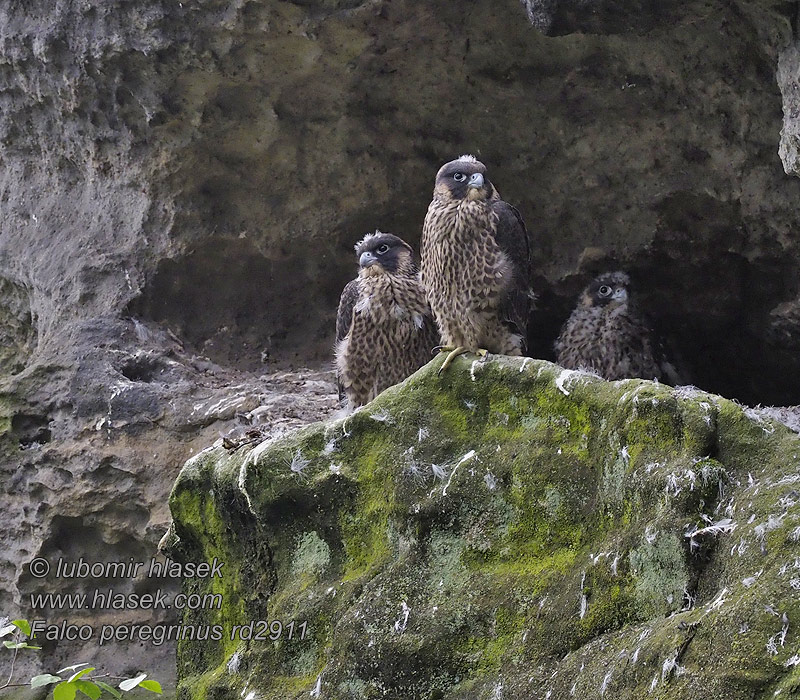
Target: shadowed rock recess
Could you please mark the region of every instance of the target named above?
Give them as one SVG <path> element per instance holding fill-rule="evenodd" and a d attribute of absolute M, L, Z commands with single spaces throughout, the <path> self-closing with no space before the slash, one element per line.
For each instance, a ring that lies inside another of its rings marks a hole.
<path fill-rule="evenodd" d="M 183 582 L 186 593 L 222 595 L 222 607 L 184 615 L 187 639 L 179 646 L 180 699 L 377 698 L 505 699 L 654 698 L 733 700 L 798 696 L 800 653 L 800 438 L 783 426 L 726 399 L 689 388 L 678 390 L 639 379 L 611 383 L 541 361 L 492 356 L 485 363 L 461 357 L 442 379 L 436 376 L 437 359 L 348 419 L 323 423 L 233 454 L 214 446 L 188 461 L 169 500 L 175 521 L 168 537 L 170 554 L 181 561 L 224 561 L 224 577 Z M 219 641 L 190 641 L 207 629 L 216 629 Z"/>

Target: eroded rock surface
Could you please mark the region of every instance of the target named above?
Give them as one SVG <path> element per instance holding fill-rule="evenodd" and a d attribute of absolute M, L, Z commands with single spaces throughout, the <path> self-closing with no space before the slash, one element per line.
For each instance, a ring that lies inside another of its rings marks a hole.
<path fill-rule="evenodd" d="M 800 176 L 800 42 L 796 41 L 781 53 L 778 68 L 778 81 L 781 87 L 783 98 L 784 119 L 779 151 L 786 173 Z"/>
<path fill-rule="evenodd" d="M 634 379 L 609 383 L 591 375 L 528 359 L 491 357 L 485 363 L 462 357 L 439 379 L 436 360 L 347 420 L 325 422 L 234 455 L 218 447 L 205 451 L 185 464 L 170 499 L 174 522 L 168 549 L 179 561 L 225 561 L 223 578 L 186 583 L 185 592 L 221 595 L 220 608 L 185 615 L 187 629 L 217 629 L 221 641 L 186 642 L 179 648 L 180 697 L 325 698 L 548 698 L 595 697 L 736 700 L 797 694 L 800 557 L 800 437 L 775 422 L 718 396 Z M 272 642 L 258 621 L 274 621 Z M 252 620 L 263 640 L 246 638 Z"/>
<path fill-rule="evenodd" d="M 90 625 L 95 632 L 83 644 L 39 638 L 43 653 L 22 655 L 17 664 L 17 675 L 50 672 L 83 659 L 114 675 L 135 674 L 143 668 L 173 690 L 175 639 L 158 644 L 124 636 L 99 643 L 104 629 L 135 625 L 168 626 L 178 621 L 174 603 L 181 579 L 149 575 L 149 566 L 170 519 L 166 499 L 180 464 L 189 456 L 226 435 L 237 435 L 251 429 L 266 437 L 279 434 L 330 415 L 339 407 L 331 370 L 282 371 L 260 376 L 221 368 L 201 358 L 185 354 L 166 333 L 129 322 L 115 325 L 120 341 L 75 357 L 63 357 L 63 392 L 56 400 L 24 405 L 5 397 L 0 403 L 0 437 L 3 442 L 3 580 L 7 586 L 0 594 L 0 610 L 53 624 Z M 58 576 L 58 561 L 70 564 L 144 563 L 133 575 L 103 572 L 99 575 Z M 128 609 L 111 606 L 111 593 L 122 596 L 162 593 L 167 607 Z M 84 604 L 34 604 L 30 597 L 52 593 L 88 596 Z M 31 574 L 28 563 L 39 557 L 50 562 L 50 573 L 38 579 Z M 127 335 L 138 336 L 138 350 L 130 354 Z M 98 342 L 108 339 L 108 328 L 100 328 Z"/>

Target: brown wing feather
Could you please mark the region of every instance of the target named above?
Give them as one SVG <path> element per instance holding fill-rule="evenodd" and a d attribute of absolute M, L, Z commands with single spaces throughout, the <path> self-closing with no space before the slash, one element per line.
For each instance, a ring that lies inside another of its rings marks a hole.
<path fill-rule="evenodd" d="M 336 343 L 341 342 L 348 334 L 352 325 L 354 308 L 358 300 L 359 294 L 359 288 L 358 279 L 353 279 L 344 288 L 341 295 L 337 314 L 336 327 Z M 337 385 L 340 403 L 343 407 L 346 402 L 346 395 L 344 389 L 337 372 Z"/>
<path fill-rule="evenodd" d="M 424 317 L 424 325 L 422 331 L 424 340 L 423 341 L 424 345 L 430 348 L 430 353 L 423 358 L 425 363 L 426 363 L 432 359 L 434 348 L 440 344 L 441 340 L 438 327 L 429 309 L 428 310 Z"/>
<path fill-rule="evenodd" d="M 338 310 L 336 324 L 336 340 L 338 342 L 344 339 L 349 331 L 352 324 L 353 310 L 357 302 L 359 294 L 359 290 L 358 279 L 353 279 L 344 288 L 341 295 Z"/>
<path fill-rule="evenodd" d="M 493 205 L 493 211 L 499 216 L 495 237 L 496 242 L 514 265 L 514 281 L 502 310 L 503 321 L 513 324 L 517 333 L 526 341 L 528 319 L 531 307 L 530 279 L 532 274 L 529 235 L 523 220 L 517 209 L 503 200 L 497 200 Z"/>

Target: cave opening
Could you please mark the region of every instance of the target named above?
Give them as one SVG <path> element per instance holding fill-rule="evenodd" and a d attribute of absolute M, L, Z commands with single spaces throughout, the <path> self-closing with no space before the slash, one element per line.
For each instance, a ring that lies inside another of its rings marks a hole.
<path fill-rule="evenodd" d="M 660 225 L 650 246 L 634 253 L 612 250 L 589 262 L 580 271 L 542 289 L 529 331 L 529 347 L 533 356 L 554 360 L 553 343 L 585 285 L 599 273 L 616 270 L 628 271 L 632 281 L 632 299 L 687 376 L 688 382 L 703 390 L 752 405 L 790 406 L 800 404 L 800 304 L 796 265 L 779 247 L 752 249 L 735 203 L 722 203 L 712 198 L 689 193 L 678 193 L 659 204 Z"/>
<path fill-rule="evenodd" d="M 318 364 L 328 360 L 333 342 L 332 318 L 336 307 L 329 308 L 318 299 L 320 291 L 312 282 L 322 261 L 316 258 L 290 252 L 268 259 L 247 239 L 218 238 L 205 241 L 183 256 L 162 260 L 143 292 L 128 305 L 126 313 L 136 318 L 163 323 L 181 339 L 189 350 L 205 357 L 220 365 L 247 371 L 262 371 L 290 366 Z M 129 370 L 140 380 L 148 381 L 136 366 Z"/>
<path fill-rule="evenodd" d="M 800 302 L 792 303 L 797 296 L 796 274 L 791 261 L 778 250 L 762 250 L 752 255 L 736 209 L 704 197 L 683 193 L 659 204 L 660 225 L 651 245 L 642 251 L 610 251 L 576 272 L 550 284 L 540 277 L 537 306 L 529 326 L 529 353 L 536 358 L 554 360 L 553 343 L 583 287 L 598 273 L 619 269 L 631 274 L 636 303 L 696 387 L 753 405 L 796 405 L 800 401 Z M 226 367 L 257 372 L 293 367 L 330 365 L 334 320 L 342 281 L 336 272 L 352 267 L 349 250 L 311 256 L 282 251 L 278 257 L 268 259 L 247 239 L 216 238 L 206 241 L 183 256 L 162 261 L 143 293 L 130 304 L 126 312 L 137 318 L 163 323 L 182 339 L 188 349 Z M 153 368 L 133 363 L 124 373 L 132 380 L 153 381 Z"/>

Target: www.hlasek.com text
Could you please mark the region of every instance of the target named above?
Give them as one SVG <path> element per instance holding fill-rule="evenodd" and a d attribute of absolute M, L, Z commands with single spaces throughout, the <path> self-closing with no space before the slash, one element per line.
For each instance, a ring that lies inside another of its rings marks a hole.
<path fill-rule="evenodd" d="M 182 593 L 174 594 L 159 589 L 153 593 L 140 594 L 119 592 L 112 589 L 96 589 L 90 593 L 57 594 L 53 593 L 33 593 L 29 595 L 31 608 L 36 611 L 45 610 L 164 610 L 173 609 L 184 610 L 221 609 L 223 601 L 223 594 L 186 594 Z M 171 595 L 175 596 L 170 600 Z"/>

